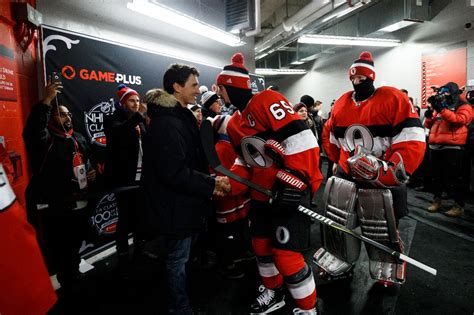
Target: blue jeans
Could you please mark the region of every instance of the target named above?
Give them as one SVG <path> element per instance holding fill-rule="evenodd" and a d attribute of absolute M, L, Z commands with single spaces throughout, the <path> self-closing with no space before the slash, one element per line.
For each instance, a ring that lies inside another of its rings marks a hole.
<path fill-rule="evenodd" d="M 183 239 L 171 239 L 163 236 L 159 238 L 159 244 L 161 251 L 164 255 L 168 292 L 168 314 L 185 315 L 191 315 L 192 311 L 186 289 L 186 274 L 185 265 L 189 259 L 191 247 L 191 237 Z"/>

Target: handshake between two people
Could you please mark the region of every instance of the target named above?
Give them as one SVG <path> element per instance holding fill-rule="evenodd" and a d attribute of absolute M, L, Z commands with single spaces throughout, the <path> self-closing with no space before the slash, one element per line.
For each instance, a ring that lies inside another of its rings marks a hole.
<path fill-rule="evenodd" d="M 214 196 L 223 197 L 225 197 L 231 190 L 231 186 L 228 177 L 224 176 L 216 176 L 215 181 L 215 185 L 213 193 Z"/>

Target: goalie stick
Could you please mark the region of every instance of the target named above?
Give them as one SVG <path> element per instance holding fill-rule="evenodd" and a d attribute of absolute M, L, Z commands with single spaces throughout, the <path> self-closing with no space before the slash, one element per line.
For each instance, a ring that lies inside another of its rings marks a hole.
<path fill-rule="evenodd" d="M 431 274 L 436 276 L 437 270 L 403 254 L 347 228 L 342 225 L 307 208 L 299 205 L 297 210 L 315 219 L 324 224 L 358 239 L 366 243 L 399 259 L 417 267 Z M 200 134 L 204 151 L 210 165 L 214 170 L 228 177 L 268 196 L 272 198 L 273 196 L 272 192 L 233 173 L 221 165 L 219 158 L 215 149 L 214 136 L 214 130 L 210 121 L 204 120 L 201 125 L 200 130 Z"/>

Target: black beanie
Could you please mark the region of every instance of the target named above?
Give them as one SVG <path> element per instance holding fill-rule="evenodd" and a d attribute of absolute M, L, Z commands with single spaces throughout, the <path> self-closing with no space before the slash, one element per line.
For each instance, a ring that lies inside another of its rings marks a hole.
<path fill-rule="evenodd" d="M 311 107 L 314 106 L 315 101 L 314 100 L 310 95 L 304 95 L 300 98 L 300 102 L 304 103 L 307 107 Z"/>

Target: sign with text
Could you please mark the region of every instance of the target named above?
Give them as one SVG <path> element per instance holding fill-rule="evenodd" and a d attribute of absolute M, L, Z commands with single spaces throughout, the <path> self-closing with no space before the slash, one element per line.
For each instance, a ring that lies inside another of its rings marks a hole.
<path fill-rule="evenodd" d="M 44 70 L 44 74 L 47 78 L 53 71 L 61 74 L 63 89 L 62 93 L 58 96 L 60 103 L 68 106 L 73 115 L 74 130 L 79 132 L 89 139 L 99 173 L 103 170 L 105 157 L 105 150 L 107 142 L 104 131 L 104 117 L 113 113 L 117 99 L 117 88 L 119 84 L 123 83 L 135 90 L 142 96 L 149 90 L 153 88 L 161 88 L 163 75 L 167 68 L 174 63 L 186 64 L 196 67 L 200 73 L 199 80 L 201 85 L 211 87 L 222 67 L 199 64 L 152 52 L 138 49 L 128 46 L 68 31 L 47 26 L 42 27 Z M 121 213 L 117 206 L 114 194 L 106 194 L 89 204 L 93 204 L 89 237 L 85 242 L 82 253 L 87 254 L 101 247 L 113 238 L 117 221 L 117 214 Z M 264 83 L 263 78 L 254 75 L 252 87 L 255 91 L 264 89 Z M 99 183 L 96 186 L 99 191 L 105 191 L 104 186 Z"/>
<path fill-rule="evenodd" d="M 456 82 L 460 88 L 466 85 L 467 57 L 467 52 L 466 43 L 461 43 L 459 44 L 436 49 L 422 54 L 421 77 L 421 94 L 422 108 L 426 108 L 428 104 L 427 99 L 435 93 L 433 87 L 440 87 L 449 82 Z"/>
<path fill-rule="evenodd" d="M 15 67 L 14 58 L 14 54 L 12 50 L 0 44 L 0 100 L 15 101 L 17 100 L 16 89 Z"/>

